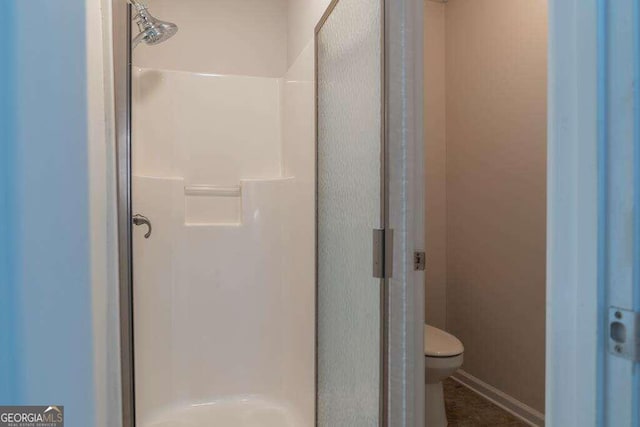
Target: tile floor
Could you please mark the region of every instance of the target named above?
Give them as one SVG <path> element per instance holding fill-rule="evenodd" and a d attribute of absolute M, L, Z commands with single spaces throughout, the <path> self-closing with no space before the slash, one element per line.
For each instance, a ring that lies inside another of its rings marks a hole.
<path fill-rule="evenodd" d="M 445 404 L 449 427 L 463 427 L 490 426 L 494 427 L 515 426 L 527 426 L 527 425 L 509 413 L 453 380 L 449 378 L 444 383 Z"/>

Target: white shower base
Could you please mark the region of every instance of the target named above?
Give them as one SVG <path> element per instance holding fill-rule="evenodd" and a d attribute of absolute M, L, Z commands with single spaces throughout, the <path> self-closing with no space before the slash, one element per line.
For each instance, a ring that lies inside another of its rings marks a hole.
<path fill-rule="evenodd" d="M 143 427 L 225 427 L 229 426 L 238 427 L 297 427 L 303 425 L 293 409 L 287 405 L 257 397 L 239 397 L 210 403 L 192 405 L 176 408 L 158 416 L 155 420 L 143 424 Z"/>

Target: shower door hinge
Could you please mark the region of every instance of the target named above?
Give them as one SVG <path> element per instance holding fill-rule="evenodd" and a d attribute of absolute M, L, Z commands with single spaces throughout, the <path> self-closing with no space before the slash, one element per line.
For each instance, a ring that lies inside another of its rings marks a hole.
<path fill-rule="evenodd" d="M 426 255 L 424 251 L 418 251 L 414 253 L 414 270 L 417 271 L 425 271 L 426 267 Z"/>
<path fill-rule="evenodd" d="M 610 353 L 617 356 L 637 362 L 640 361 L 640 313 L 615 307 L 609 307 L 608 349 Z"/>
<path fill-rule="evenodd" d="M 393 230 L 389 229 L 373 229 L 373 277 L 383 279 L 392 277 L 393 253 Z"/>

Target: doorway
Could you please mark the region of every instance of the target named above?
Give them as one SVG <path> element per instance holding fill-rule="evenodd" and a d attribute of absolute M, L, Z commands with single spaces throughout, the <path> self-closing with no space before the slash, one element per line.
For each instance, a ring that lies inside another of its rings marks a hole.
<path fill-rule="evenodd" d="M 425 283 L 427 324 L 447 332 L 460 341 L 464 347 L 463 362 L 452 376 L 444 381 L 444 398 L 449 422 L 453 425 L 466 422 L 490 425 L 506 425 L 516 422 L 543 426 L 545 413 L 547 150 L 547 2 L 535 0 L 451 0 L 444 2 L 426 0 L 425 5 L 425 84 L 426 248 L 428 264 Z"/>

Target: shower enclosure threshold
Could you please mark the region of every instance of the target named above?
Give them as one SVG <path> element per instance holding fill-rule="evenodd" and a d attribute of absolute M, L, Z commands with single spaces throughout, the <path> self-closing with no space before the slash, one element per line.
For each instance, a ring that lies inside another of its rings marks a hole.
<path fill-rule="evenodd" d="M 294 412 L 293 408 L 288 405 L 259 397 L 244 396 L 235 398 L 200 404 L 187 405 L 170 410 L 158 416 L 152 421 L 141 423 L 142 427 L 218 427 L 223 426 L 246 427 L 299 427 L 304 426 Z"/>

